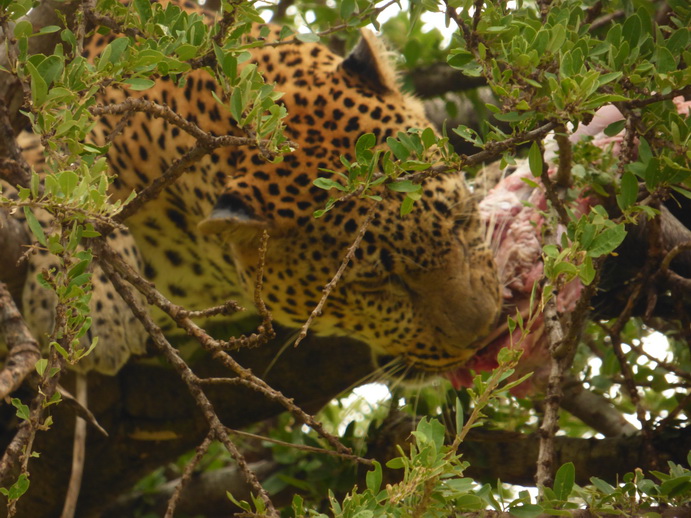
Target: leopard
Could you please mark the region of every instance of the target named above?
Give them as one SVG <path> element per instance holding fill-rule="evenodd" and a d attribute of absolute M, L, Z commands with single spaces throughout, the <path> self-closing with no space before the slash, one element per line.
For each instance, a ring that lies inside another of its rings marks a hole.
<path fill-rule="evenodd" d="M 176 182 L 126 220 L 127 232 L 112 238 L 141 265 L 141 273 L 172 301 L 193 311 L 235 300 L 249 309 L 254 306 L 257 270 L 263 268 L 262 297 L 274 321 L 289 328 L 301 327 L 319 302 L 358 234 L 361 240 L 339 282 L 332 288 L 310 330 L 321 336 L 347 336 L 369 345 L 375 367 L 394 372 L 432 374 L 445 372 L 468 361 L 498 319 L 502 302 L 497 270 L 472 190 L 461 171 L 432 175 L 422 180 L 422 197 L 404 217 L 399 209 L 406 194 L 382 188 L 379 201 L 353 194 L 316 219 L 313 213 L 324 208 L 331 194 L 314 183 L 319 177 L 340 181 L 343 160 L 355 161 L 354 145 L 363 134 L 374 134 L 377 149 L 386 149 L 387 139 L 412 128 L 422 130 L 431 126 L 420 100 L 402 90 L 388 52 L 373 32 L 361 28 L 359 43 L 343 58 L 321 43 L 296 40 L 280 43 L 280 28 L 268 24 L 259 31 L 264 44 L 251 49 L 248 62 L 257 66 L 266 82 L 283 94 L 278 102 L 286 109 L 285 136 L 297 145 L 279 161 L 267 161 L 256 147 L 220 147 L 196 161 Z M 153 182 L 196 143 L 193 137 L 178 127 L 148 113 L 132 113 L 110 145 L 107 156 L 114 179 L 111 188 L 112 199 L 125 200 Z M 180 83 L 164 75 L 148 91 L 109 86 L 98 101 L 104 105 L 121 103 L 132 97 L 162 104 L 211 135 L 244 135 L 216 99 L 224 97 L 222 88 L 205 69 L 195 69 Z M 94 362 L 94 368 L 112 374 L 120 368 L 131 354 L 141 354 L 142 332 L 114 333 L 124 322 L 110 319 L 115 298 L 103 274 L 96 274 L 93 283 L 103 296 L 92 299 L 93 333 L 124 343 L 116 353 L 93 351 L 114 358 Z M 97 145 L 104 145 L 122 121 L 119 115 L 100 115 L 90 138 Z M 98 33 L 85 45 L 84 55 L 91 59 L 102 51 L 113 37 Z M 33 320 L 48 320 L 47 308 L 33 303 Z M 25 299 L 38 301 L 36 281 L 30 279 Z M 175 332 L 171 320 L 158 313 L 156 317 L 166 332 Z M 264 232 L 269 236 L 263 261 L 259 250 Z M 200 9 L 195 5 L 181 3 L 183 9 Z"/>

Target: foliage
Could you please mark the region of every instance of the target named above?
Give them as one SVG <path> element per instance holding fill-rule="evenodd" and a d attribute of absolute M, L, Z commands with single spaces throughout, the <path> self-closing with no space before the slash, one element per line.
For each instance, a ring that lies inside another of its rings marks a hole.
<path fill-rule="evenodd" d="M 628 130 L 619 157 L 589 141 L 569 148 L 569 186 L 563 202 L 567 219 L 561 239 L 543 246 L 547 283 L 555 289 L 577 276 L 585 285 L 596 281 L 598 258 L 610 256 L 626 236 L 626 225 L 658 213 L 660 200 L 691 196 L 691 119 L 679 113 L 671 97 L 687 92 L 691 79 L 691 8 L 682 0 L 667 1 L 667 17 L 655 23 L 659 3 L 640 0 L 612 2 L 603 8 L 600 2 L 568 0 L 546 4 L 520 1 L 510 9 L 505 2 L 411 0 L 409 9 L 381 24 L 382 2 L 346 0 L 333 7 L 322 2 L 297 2 L 281 35 L 303 41 L 329 40 L 335 46 L 357 39 L 357 28 L 371 22 L 389 36 L 408 70 L 438 60 L 471 77 L 482 76 L 502 103 L 485 107 L 494 114 L 483 130 L 462 126 L 449 129 L 508 166 L 525 154 L 534 177 L 539 177 L 550 159 L 541 143 L 548 131 L 531 133 L 548 125 L 559 133 L 589 121 L 598 109 L 613 102 L 626 117 L 605 129 L 609 136 Z M 257 4 L 225 0 L 223 22 L 209 28 L 198 15 L 141 0 L 126 6 L 114 0 L 99 0 L 97 9 L 123 30 L 93 62 L 82 57 L 84 32 L 52 26 L 37 30 L 21 19 L 35 4 L 29 0 L 0 0 L 0 19 L 6 32 L 17 40 L 6 71 L 20 78 L 28 100 L 25 112 L 33 130 L 47 144 L 45 174 L 32 173 L 29 186 L 19 189 L 18 199 L 0 198 L 2 207 L 22 208 L 38 245 L 59 256 L 59 269 L 42 274 L 42 283 L 54 290 L 64 311 L 50 343 L 67 362 L 74 363 L 100 344 L 80 345 L 89 330 L 90 264 L 92 256 L 84 240 L 107 232 L 124 205 L 107 197 L 111 176 L 105 156 L 109 144 L 100 147 L 86 141 L 97 120 L 96 95 L 106 87 L 120 85 L 145 93 L 163 75 L 183 86 L 188 71 L 204 66 L 222 86 L 217 100 L 252 142 L 276 160 L 291 147 L 282 132 L 285 111 L 273 86 L 265 83 L 257 67 L 246 63 L 249 49 L 263 42 L 246 38 L 252 23 L 263 21 Z M 691 476 L 686 468 L 671 464 L 668 473 L 627 474 L 617 486 L 595 478 L 587 489 L 575 485 L 572 465 L 564 464 L 539 503 L 524 491 L 509 497 L 501 486 L 480 486 L 462 475 L 467 465 L 444 439 L 444 427 L 435 419 L 421 419 L 413 435 L 415 443 L 387 466 L 403 470 L 403 481 L 381 488 L 382 468 L 378 464 L 368 473 L 364 491 L 353 487 L 355 472 L 332 459 L 317 461 L 284 446 L 273 446 L 273 457 L 287 468 L 266 483 L 275 492 L 291 486 L 305 492 L 293 501 L 293 514 L 321 516 L 317 505 L 328 487 L 346 497 L 328 496 L 334 516 L 442 516 L 454 510 L 504 509 L 519 517 L 562 512 L 581 504 L 600 512 L 636 512 L 650 505 L 688 505 Z M 631 380 L 640 396 L 641 427 L 670 426 L 667 415 L 683 421 L 688 410 L 684 373 L 691 371 L 688 345 L 676 322 L 665 322 L 670 352 L 666 359 L 651 358 L 641 345 L 652 329 L 627 315 L 617 334 L 610 332 L 616 321 L 588 324 L 571 369 L 587 387 L 609 399 L 615 407 L 630 414 L 639 410 L 622 388 Z M 380 199 L 384 189 L 405 194 L 399 213 L 405 216 L 422 196 L 421 182 L 428 176 L 470 166 L 471 176 L 481 163 L 455 153 L 446 137 L 420 127 L 388 139 L 386 148 L 376 147 L 374 134 L 363 134 L 356 143 L 353 162 L 342 159 L 343 170 L 328 172 L 314 184 L 335 194 L 315 216 L 319 217 L 348 195 Z M 474 390 L 460 394 L 461 408 L 482 411 L 497 428 L 532 430 L 537 415 L 527 401 L 499 399 L 490 374 L 477 378 Z M 439 31 L 422 31 L 424 14 L 437 12 L 459 27 L 445 49 Z M 59 30 L 62 42 L 50 55 L 29 53 L 29 40 Z M 318 440 L 283 422 L 271 434 L 289 442 L 318 446 Z M 445 406 L 448 386 L 442 396 L 425 390 L 406 397 L 430 409 Z M 575 215 L 579 195 L 596 192 L 605 201 L 584 215 Z M 564 413 L 561 426 L 574 437 L 586 432 L 584 425 Z M 23 474 L 14 486 L 1 491 L 11 499 L 18 499 L 29 484 Z M 56 217 L 53 229 L 42 228 L 34 213 L 46 209 Z M 362 443 L 350 425 L 342 435 L 349 446 Z M 309 31 L 295 32 L 287 27 L 300 19 L 308 21 Z M 629 346 L 619 357 L 612 346 L 612 339 Z M 28 408 L 17 400 L 21 419 L 29 419 Z M 544 216 L 556 225 L 559 217 L 551 208 Z M 83 30 L 84 12 L 78 12 L 75 25 Z M 56 372 L 42 364 L 40 374 Z M 508 370 L 498 371 L 502 382 Z"/>

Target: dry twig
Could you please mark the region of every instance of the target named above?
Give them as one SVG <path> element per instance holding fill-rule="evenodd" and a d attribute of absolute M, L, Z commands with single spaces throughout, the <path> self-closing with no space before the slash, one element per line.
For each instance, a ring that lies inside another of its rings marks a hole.
<path fill-rule="evenodd" d="M 185 331 L 216 359 L 233 372 L 250 388 L 281 404 L 285 408 L 327 440 L 336 450 L 349 455 L 351 450 L 343 446 L 337 438 L 325 430 L 322 425 L 296 405 L 288 398 L 236 362 L 224 349 L 224 343 L 214 339 L 192 321 L 185 310 L 169 301 L 148 282 L 144 279 L 111 248 L 101 240 L 96 240 L 93 245 L 99 262 L 108 276 L 113 278 L 122 284 L 123 278 L 145 296 L 150 303 L 155 305 L 171 316 L 178 326 Z M 172 347 L 165 339 L 160 329 L 153 322 L 144 309 L 138 307 L 138 313 L 146 315 L 145 327 L 149 326 L 155 334 L 160 334 L 158 345 L 161 351 L 168 357 L 167 347 Z M 191 371 L 185 376 L 190 376 L 189 381 L 197 386 L 199 380 Z M 174 353 L 180 362 L 189 370 L 186 364 Z M 131 297 L 125 299 L 131 306 Z"/>
<path fill-rule="evenodd" d="M 302 340 L 306 337 L 308 330 L 315 318 L 321 315 L 322 310 L 329 296 L 338 283 L 359 246 L 362 239 L 367 229 L 375 214 L 376 202 L 374 202 L 369 209 L 357 232 L 355 239 L 349 248 L 337 271 L 331 279 L 322 290 L 322 296 L 317 305 L 310 314 L 307 320 L 301 328 L 293 346 L 297 347 Z"/>
<path fill-rule="evenodd" d="M 202 412 L 210 428 L 209 436 L 219 440 L 223 443 L 242 471 L 247 481 L 263 501 L 270 516 L 278 517 L 278 514 L 268 494 L 263 488 L 254 474 L 249 468 L 245 458 L 230 440 L 211 403 L 199 385 L 197 378 L 189 367 L 167 340 L 162 331 L 149 315 L 147 310 L 139 304 L 132 291 L 109 261 L 101 260 L 100 263 L 104 271 L 121 297 L 127 302 L 135 315 L 144 326 L 150 336 L 155 347 L 170 363 L 186 385 L 191 395 Z M 108 251 L 106 244 L 95 245 L 102 255 L 109 255 L 109 259 L 114 257 L 119 258 L 112 250 Z"/>
<path fill-rule="evenodd" d="M 263 156 L 270 160 L 276 155 L 267 148 L 267 142 L 248 137 L 240 137 L 232 135 L 214 136 L 202 130 L 194 123 L 187 120 L 166 106 L 141 98 L 127 98 L 124 102 L 93 107 L 89 110 L 94 116 L 111 115 L 123 115 L 128 118 L 132 113 L 139 112 L 145 113 L 155 118 L 159 118 L 181 129 L 196 139 L 197 144 L 176 160 L 164 172 L 138 193 L 136 198 L 126 205 L 114 219 L 118 222 L 122 222 L 137 212 L 146 203 L 158 197 L 163 190 L 174 183 L 192 165 L 204 156 L 220 147 L 231 146 L 252 146 L 257 147 Z M 297 143 L 289 142 L 290 146 L 297 147 Z M 117 124 L 116 129 L 121 125 Z"/>
<path fill-rule="evenodd" d="M 173 518 L 174 512 L 183 490 L 190 480 L 194 470 L 206 453 L 212 441 L 212 436 L 208 435 L 200 445 L 196 449 L 194 456 L 186 465 L 182 475 L 178 481 L 171 497 L 169 500 L 164 518 Z"/>

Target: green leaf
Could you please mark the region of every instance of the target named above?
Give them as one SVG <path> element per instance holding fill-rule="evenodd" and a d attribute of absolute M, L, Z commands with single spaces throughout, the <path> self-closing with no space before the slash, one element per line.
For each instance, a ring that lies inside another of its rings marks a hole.
<path fill-rule="evenodd" d="M 645 138 L 641 136 L 639 139 L 639 147 L 638 149 L 640 162 L 644 163 L 644 164 L 648 162 L 652 159 L 653 155 L 652 151 L 649 144 Z"/>
<path fill-rule="evenodd" d="M 633 173 L 629 172 L 625 172 L 621 178 L 620 191 L 616 198 L 619 206 L 623 211 L 627 209 L 636 202 L 638 195 L 638 181 Z"/>
<path fill-rule="evenodd" d="M 27 473 L 23 473 L 19 475 L 17 480 L 10 488 L 8 492 L 3 491 L 3 494 L 6 494 L 8 500 L 13 501 L 18 500 L 21 496 L 25 494 L 29 487 L 30 484 Z"/>
<path fill-rule="evenodd" d="M 40 224 L 30 208 L 26 206 L 24 208 L 24 214 L 30 229 L 41 245 L 45 246 L 47 245 L 47 241 L 43 230 Z"/>
<path fill-rule="evenodd" d="M 31 78 L 31 87 L 32 99 L 35 105 L 41 105 L 45 99 L 48 91 L 48 86 L 38 70 L 32 63 L 28 62 L 26 64 L 27 70 Z"/>
<path fill-rule="evenodd" d="M 624 118 L 623 120 L 617 121 L 610 124 L 605 128 L 604 132 L 606 136 L 612 137 L 616 135 L 623 130 L 626 124 L 626 120 Z"/>
<path fill-rule="evenodd" d="M 405 465 L 403 458 L 397 457 L 393 459 L 392 459 L 386 463 L 386 467 L 393 469 L 399 469 L 403 468 Z"/>
<path fill-rule="evenodd" d="M 419 171 L 426 170 L 430 168 L 432 164 L 415 160 L 406 160 L 400 164 L 400 167 L 406 170 Z"/>
<path fill-rule="evenodd" d="M 35 368 L 37 372 L 40 376 L 43 376 L 46 368 L 48 364 L 48 360 L 46 358 L 42 358 L 36 362 L 35 367 Z"/>
<path fill-rule="evenodd" d="M 14 37 L 18 39 L 24 37 L 30 37 L 33 32 L 33 27 L 31 23 L 27 20 L 20 20 L 15 26 L 13 31 Z"/>
<path fill-rule="evenodd" d="M 370 150 L 376 143 L 376 136 L 372 133 L 365 133 L 359 137 L 356 143 L 355 150 L 356 156 L 359 161 L 363 162 L 367 160 L 367 159 L 372 157 L 367 157 L 366 152 Z"/>
<path fill-rule="evenodd" d="M 538 516 L 542 514 L 544 510 L 541 506 L 534 504 L 526 504 L 520 506 L 510 507 L 508 510 L 511 515 L 520 518 L 533 518 Z"/>
<path fill-rule="evenodd" d="M 68 278 L 74 278 L 84 274 L 91 261 L 89 260 L 82 260 L 75 265 L 70 268 L 68 272 Z"/>
<path fill-rule="evenodd" d="M 108 44 L 110 51 L 109 62 L 115 64 L 119 61 L 122 55 L 128 47 L 130 42 L 128 37 L 120 37 L 115 39 Z"/>
<path fill-rule="evenodd" d="M 12 398 L 11 401 L 12 404 L 17 410 L 16 414 L 20 419 L 27 420 L 30 418 L 30 410 L 28 406 L 22 403 L 21 399 L 16 398 Z"/>
<path fill-rule="evenodd" d="M 472 53 L 466 50 L 459 49 L 457 50 L 453 50 L 447 58 L 447 64 L 453 68 L 460 69 L 465 65 L 471 62 L 474 58 Z"/>
<path fill-rule="evenodd" d="M 642 28 L 641 21 L 637 15 L 632 15 L 627 17 L 622 29 L 622 35 L 629 44 L 632 49 L 637 47 L 640 39 L 641 33 Z"/>
<path fill-rule="evenodd" d="M 52 235 L 48 241 L 48 245 L 47 247 L 50 253 L 57 255 L 64 252 L 64 248 L 56 237 Z"/>
<path fill-rule="evenodd" d="M 325 190 L 329 190 L 333 188 L 337 189 L 341 191 L 346 191 L 346 188 L 340 183 L 334 180 L 328 178 L 320 177 L 313 181 L 313 184 L 318 187 Z"/>
<path fill-rule="evenodd" d="M 464 420 L 463 407 L 460 398 L 456 397 L 455 408 L 455 417 L 456 433 L 459 434 L 463 428 L 464 424 Z"/>
<path fill-rule="evenodd" d="M 342 0 L 340 7 L 340 15 L 343 20 L 347 20 L 357 9 L 357 5 L 355 0 Z"/>
<path fill-rule="evenodd" d="M 548 44 L 546 50 L 549 52 L 555 53 L 559 51 L 562 47 L 566 39 L 566 31 L 563 25 L 555 25 L 551 30 L 551 36 Z"/>
<path fill-rule="evenodd" d="M 376 461 L 372 461 L 374 465 L 372 470 L 368 471 L 366 475 L 366 487 L 374 493 L 378 493 L 380 489 L 382 481 L 382 468 L 380 463 Z"/>
<path fill-rule="evenodd" d="M 406 196 L 401 204 L 400 211 L 400 216 L 404 216 L 408 214 L 412 211 L 414 204 L 414 199 L 409 196 Z"/>
<path fill-rule="evenodd" d="M 689 29 L 685 28 L 682 28 L 675 31 L 665 43 L 666 48 L 673 54 L 678 54 L 685 49 L 688 44 L 689 40 Z"/>
<path fill-rule="evenodd" d="M 73 171 L 67 171 L 63 172 L 59 174 L 58 180 L 61 190 L 64 195 L 69 196 L 73 193 L 79 182 L 79 176 Z"/>
<path fill-rule="evenodd" d="M 251 512 L 251 507 L 249 503 L 243 500 L 240 501 L 235 498 L 230 492 L 226 491 L 226 495 L 227 497 L 235 506 L 248 512 Z"/>
<path fill-rule="evenodd" d="M 320 41 L 320 39 L 319 35 L 309 32 L 311 33 L 300 33 L 296 34 L 296 38 L 300 41 L 306 43 L 316 43 Z"/>
<path fill-rule="evenodd" d="M 581 266 L 578 273 L 580 279 L 584 285 L 588 286 L 593 282 L 596 273 L 593 265 L 591 256 L 586 255 L 582 265 Z"/>
<path fill-rule="evenodd" d="M 437 138 L 435 132 L 430 128 L 426 128 L 421 135 L 421 139 L 426 149 L 428 149 L 437 143 Z"/>
<path fill-rule="evenodd" d="M 37 33 L 39 35 L 49 34 L 57 32 L 63 29 L 62 28 L 62 27 L 54 25 L 49 25 L 41 28 Z"/>
<path fill-rule="evenodd" d="M 594 258 L 611 253 L 621 244 L 626 236 L 627 232 L 623 223 L 608 228 L 594 238 L 592 243 L 588 250 L 588 255 Z"/>
<path fill-rule="evenodd" d="M 241 88 L 234 88 L 231 96 L 230 103 L 230 107 L 231 113 L 234 119 L 240 124 L 242 123 L 243 116 L 244 104 Z"/>
<path fill-rule="evenodd" d="M 553 489 L 558 499 L 563 501 L 567 501 L 573 488 L 575 481 L 575 465 L 571 462 L 567 462 L 559 468 L 555 476 L 553 487 Z"/>
<path fill-rule="evenodd" d="M 466 494 L 468 495 L 463 495 L 455 500 L 454 507 L 458 510 L 473 510 L 477 511 L 484 510 L 486 506 L 484 499 L 476 495 L 470 494 Z"/>
<path fill-rule="evenodd" d="M 191 59 L 196 56 L 198 47 L 190 44 L 183 44 L 176 48 L 175 52 L 180 60 L 185 61 Z M 222 63 L 221 61 L 218 62 Z"/>
<path fill-rule="evenodd" d="M 127 85 L 131 90 L 137 91 L 141 91 L 146 90 L 154 86 L 155 82 L 152 80 L 144 78 L 130 78 L 123 81 L 123 83 Z"/>
<path fill-rule="evenodd" d="M 618 72 L 614 72 L 602 74 L 598 77 L 598 86 L 601 86 L 617 79 L 624 74 L 620 71 L 616 71 Z"/>
<path fill-rule="evenodd" d="M 150 0 L 134 0 L 135 9 L 136 9 L 142 21 L 142 22 L 146 22 L 151 19 L 153 15 Z"/>
<path fill-rule="evenodd" d="M 541 177 L 543 170 L 543 159 L 542 152 L 538 143 L 535 140 L 532 144 L 528 155 L 529 165 L 531 172 L 534 177 Z"/>
<path fill-rule="evenodd" d="M 64 359 L 69 359 L 69 354 L 59 343 L 54 341 L 49 344 L 51 348 L 52 346 Z"/>
<path fill-rule="evenodd" d="M 498 120 L 504 122 L 519 122 L 533 116 L 534 112 L 532 111 L 527 111 L 520 113 L 513 111 L 506 113 L 497 113 L 493 116 Z"/>
<path fill-rule="evenodd" d="M 410 192 L 419 192 L 422 188 L 421 184 L 416 184 L 409 180 L 404 180 L 400 181 L 397 181 L 387 184 L 388 189 L 392 191 L 409 193 Z"/>
<path fill-rule="evenodd" d="M 398 160 L 404 160 L 408 158 L 410 152 L 401 142 L 396 139 L 392 137 L 388 137 L 386 141 L 388 146 L 392 151 Z"/>
<path fill-rule="evenodd" d="M 686 197 L 686 198 L 691 199 L 691 191 L 685 189 L 678 186 L 672 186 L 672 189 Z"/>
<path fill-rule="evenodd" d="M 605 481 L 599 478 L 595 477 L 591 477 L 590 480 L 591 484 L 596 487 L 599 491 L 606 495 L 612 494 L 615 490 L 615 488 Z"/>
<path fill-rule="evenodd" d="M 656 72 L 663 74 L 671 72 L 677 69 L 677 62 L 671 51 L 664 47 L 658 47 L 656 51 L 655 62 L 657 63 Z"/>
<path fill-rule="evenodd" d="M 691 488 L 691 474 L 686 474 L 688 475 L 667 480 L 660 485 L 660 492 L 664 495 L 673 496 L 688 492 Z"/>
<path fill-rule="evenodd" d="M 51 88 L 46 98 L 46 101 L 55 101 L 59 100 L 65 103 L 69 103 L 73 99 L 75 98 L 75 93 L 68 89 L 61 87 L 55 87 Z"/>

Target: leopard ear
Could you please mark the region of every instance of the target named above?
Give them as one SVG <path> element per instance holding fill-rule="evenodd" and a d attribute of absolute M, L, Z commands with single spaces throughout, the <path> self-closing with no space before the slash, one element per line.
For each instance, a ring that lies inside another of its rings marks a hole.
<path fill-rule="evenodd" d="M 359 76 L 370 84 L 378 93 L 385 93 L 398 91 L 396 74 L 389 60 L 389 55 L 383 43 L 369 29 L 361 29 L 361 39 L 341 64 L 343 68 L 351 73 Z"/>
<path fill-rule="evenodd" d="M 256 239 L 268 226 L 266 220 L 256 214 L 252 207 L 248 206 L 241 198 L 230 193 L 225 193 L 219 197 L 210 215 L 198 224 L 199 231 L 205 235 L 224 234 L 233 242 L 248 241 Z"/>

